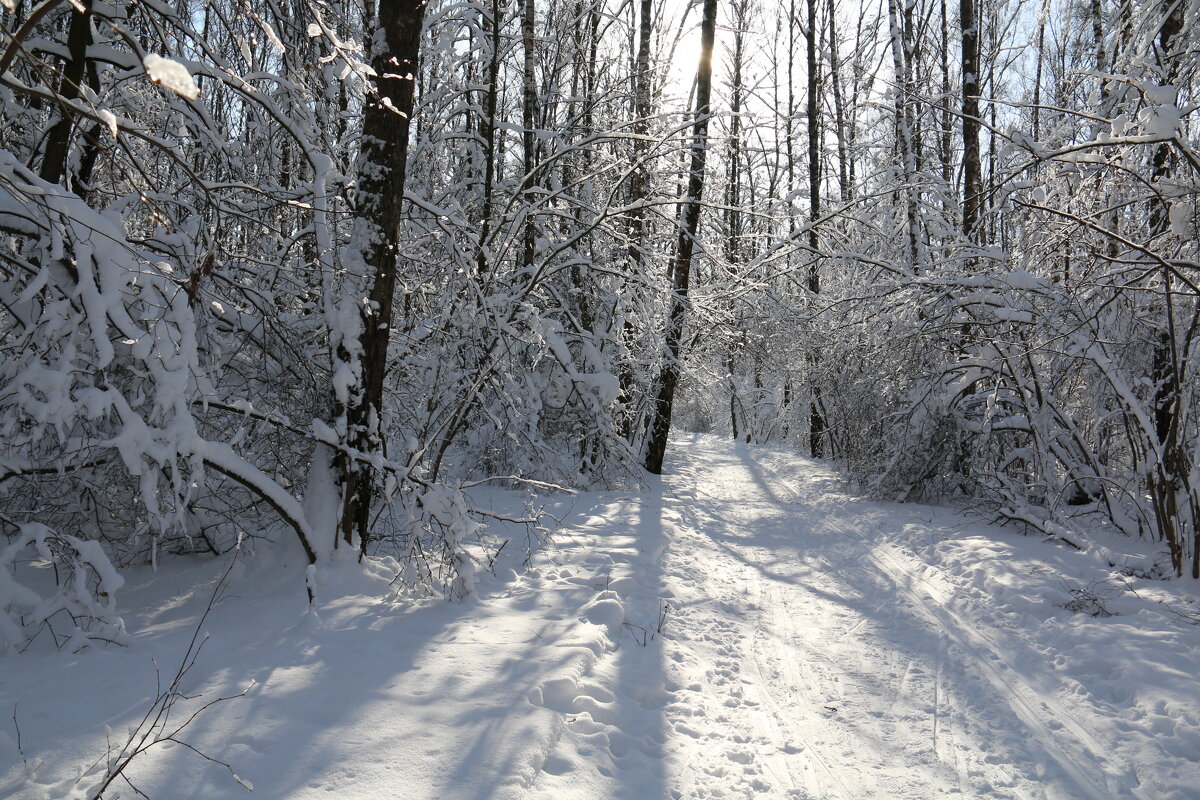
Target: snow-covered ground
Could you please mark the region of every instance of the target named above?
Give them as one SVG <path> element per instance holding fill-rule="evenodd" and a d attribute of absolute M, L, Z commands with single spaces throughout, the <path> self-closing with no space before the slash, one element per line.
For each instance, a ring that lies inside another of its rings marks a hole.
<path fill-rule="evenodd" d="M 325 570 L 318 615 L 308 614 L 299 567 L 279 568 L 276 550 L 238 560 L 224 596 L 202 627 L 210 636 L 185 682 L 177 719 L 204 702 L 253 686 L 246 695 L 212 706 L 179 736 L 202 753 L 228 763 L 258 797 L 379 799 L 802 798 L 1200 798 L 1200 607 L 1194 582 L 1121 581 L 1103 558 L 978 523 L 947 509 L 868 502 L 847 495 L 831 468 L 784 452 L 698 436 L 675 441 L 666 476 L 639 493 L 595 493 L 555 501 L 564 528 L 526 571 L 518 545 L 468 602 L 411 601 L 389 595 L 387 579 L 346 564 Z M 224 564 L 206 561 L 131 572 L 119 598 L 134 646 L 8 656 L 0 661 L 0 795 L 34 799 L 82 796 L 98 772 L 79 777 L 138 722 L 155 695 L 155 661 L 166 680 L 175 672 Z M 154 799 L 249 797 L 227 769 L 167 742 L 129 764 L 132 784 Z M 1098 617 L 1065 609 L 1083 588 L 1115 616 Z"/>

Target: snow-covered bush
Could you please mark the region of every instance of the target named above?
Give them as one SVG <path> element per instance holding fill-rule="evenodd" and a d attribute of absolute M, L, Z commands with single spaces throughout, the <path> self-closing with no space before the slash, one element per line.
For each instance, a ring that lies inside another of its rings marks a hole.
<path fill-rule="evenodd" d="M 99 543 L 56 532 L 38 522 L 17 525 L 17 535 L 0 549 L 0 655 L 12 650 L 22 650 L 44 631 L 54 646 L 76 652 L 93 640 L 125 644 L 127 639 L 123 620 L 116 613 L 116 593 L 124 584 Z"/>

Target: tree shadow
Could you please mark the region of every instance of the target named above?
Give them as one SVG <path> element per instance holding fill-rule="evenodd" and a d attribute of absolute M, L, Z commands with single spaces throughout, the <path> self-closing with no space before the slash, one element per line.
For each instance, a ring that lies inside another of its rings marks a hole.
<path fill-rule="evenodd" d="M 481 579 L 480 595 L 464 602 L 391 603 L 353 587 L 320 590 L 319 618 L 304 616 L 302 581 L 288 597 L 245 580 L 213 611 L 205 628 L 212 632 L 186 688 L 196 699 L 180 705 L 180 712 L 255 684 L 249 694 L 204 711 L 179 737 L 205 755 L 226 762 L 263 797 L 354 796 L 366 790 L 415 798 L 480 800 L 534 795 L 564 775 L 556 750 L 603 751 L 572 769 L 597 768 L 615 798 L 666 797 L 663 763 L 665 690 L 658 602 L 664 594 L 661 567 L 666 544 L 660 497 L 652 492 L 634 499 L 594 493 L 573 504 L 563 528 L 575 531 L 537 562 L 536 573 L 522 574 L 518 547 L 497 564 L 496 576 Z M 157 659 L 165 675 L 174 668 L 175 653 L 203 610 L 204 591 L 164 591 L 149 591 L 163 607 L 147 615 L 149 631 L 131 651 L 85 654 L 47 686 L 87 685 L 85 673 Z M 129 767 L 129 777 L 142 790 L 155 797 L 243 798 L 246 793 L 223 768 L 180 746 L 157 746 Z M 90 714 L 76 751 L 103 754 L 105 727 L 124 732 L 148 702 L 152 671 L 139 684 L 111 682 L 112 694 Z M 628 623 L 609 632 L 579 621 L 580 609 L 607 590 L 619 595 Z M 575 697 L 547 699 L 547 679 L 573 680 Z M 48 790 L 71 789 L 62 776 L 84 764 L 46 774 Z M 28 748 L 53 729 L 30 723 L 24 729 Z M 38 690 L 31 684 L 22 706 L 39 706 Z M 65 705 L 50 716 L 71 714 Z"/>

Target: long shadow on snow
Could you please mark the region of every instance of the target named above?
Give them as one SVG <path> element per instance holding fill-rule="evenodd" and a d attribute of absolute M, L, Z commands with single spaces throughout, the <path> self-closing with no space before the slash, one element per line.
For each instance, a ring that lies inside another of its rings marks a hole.
<path fill-rule="evenodd" d="M 632 800 L 653 800 L 668 797 L 663 752 L 666 736 L 664 707 L 668 701 L 662 639 L 670 631 L 658 631 L 660 600 L 665 594 L 663 564 L 667 543 L 663 522 L 662 486 L 656 482 L 634 497 L 605 494 L 589 495 L 590 503 L 578 505 L 563 522 L 564 532 L 573 529 L 578 533 L 566 541 L 582 541 L 582 536 L 596 536 L 596 550 L 583 552 L 569 563 L 584 570 L 592 594 L 610 590 L 618 595 L 625 610 L 625 623 L 591 672 L 579 680 L 579 696 L 565 712 L 563 747 L 568 756 L 592 751 L 585 759 L 604 777 L 605 797 Z M 569 763 L 554 757 L 546 768 L 558 775 Z M 560 553 L 571 560 L 569 548 L 560 544 Z M 604 688 L 612 690 L 611 700 L 605 696 Z"/>
<path fill-rule="evenodd" d="M 623 686 L 640 687 L 639 692 L 628 696 L 641 713 L 646 736 L 653 745 L 645 755 L 646 768 L 640 776 L 633 771 L 625 772 L 618 797 L 631 799 L 668 797 L 668 787 L 663 750 L 667 736 L 664 707 L 670 699 L 667 689 L 662 636 L 669 635 L 669 618 L 665 630 L 659 630 L 659 603 L 667 594 L 664 569 L 668 541 L 663 520 L 663 488 L 661 482 L 647 490 L 639 510 L 636 532 L 640 547 L 645 555 L 640 584 L 641 593 L 640 613 L 645 622 L 644 627 L 654 632 L 650 637 L 644 636 L 642 647 L 633 641 L 621 644 L 627 656 L 620 661 L 620 682 Z"/>
<path fill-rule="evenodd" d="M 1072 783 L 1040 750 L 1036 737 L 1017 734 L 1025 728 L 1006 697 L 999 693 L 971 665 L 972 657 L 947 644 L 945 631 L 908 609 L 905 588 L 869 558 L 875 533 L 885 543 L 903 526 L 916 525 L 934 535 L 941 509 L 870 502 L 843 495 L 826 475 L 786 478 L 759 460 L 772 458 L 774 451 L 738 445 L 733 450 L 737 459 L 724 463 L 745 467 L 769 503 L 747 500 L 752 509 L 774 504 L 778 510 L 749 521 L 732 509 L 740 499 L 719 497 L 700 488 L 681 509 L 687 524 L 713 541 L 729 557 L 761 574 L 767 581 L 791 585 L 834 606 L 828 628 L 816 640 L 832 644 L 844 636 L 867 637 L 898 654 L 898 661 L 922 666 L 926 675 L 938 674 L 942 690 L 959 710 L 969 707 L 968 718 L 988 721 L 989 730 L 971 729 L 972 744 L 996 763 L 988 746 L 1000 746 L 1014 759 L 1007 768 L 1027 780 L 1047 782 L 1047 776 L 1036 777 L 1035 770 L 1047 769 L 1069 787 Z M 869 709 L 856 721 L 841 713 L 829 722 L 853 731 L 865 746 L 857 751 L 864 776 L 870 762 L 905 763 L 918 756 L 936 764 L 935 742 L 923 753 L 902 750 L 885 733 L 890 709 Z M 868 667 L 838 661 L 817 651 L 810 658 L 842 670 L 847 684 L 877 685 L 886 692 L 888 677 L 862 671 Z M 834 626 L 841 619 L 865 620 L 865 624 L 842 630 Z M 785 497 L 774 487 L 794 483 L 798 497 Z M 837 505 L 827 503 L 832 489 Z M 900 724 L 916 724 L 911 720 L 896 720 Z M 816 705 L 825 698 L 811 698 Z M 943 668 L 947 660 L 955 666 Z"/>
<path fill-rule="evenodd" d="M 588 643 L 578 641 L 572 613 L 597 594 L 595 586 L 559 583 L 548 590 L 567 593 L 547 603 L 567 614 L 531 615 L 515 622 L 511 611 L 523 603 L 535 610 L 542 599 L 532 590 L 514 599 L 511 582 L 491 581 L 482 599 L 412 608 L 358 597 L 340 598 L 331 590 L 320 612 L 324 624 L 304 623 L 281 631 L 280 603 L 237 600 L 218 607 L 206 626 L 214 632 L 196 668 L 196 679 L 205 699 L 236 692 L 252 680 L 259 685 L 249 696 L 212 708 L 196 720 L 184 738 L 205 753 L 227 761 L 265 797 L 282 797 L 368 791 L 371 795 L 444 800 L 522 797 L 562 729 L 546 723 L 547 710 L 530 702 L 531 694 L 548 675 L 577 672 Z M 662 710 L 642 688 L 662 675 L 660 647 L 636 645 L 624 630 L 614 657 L 620 671 L 609 740 L 620 798 L 663 796 L 661 760 L 641 751 L 662 748 Z M 135 783 L 140 773 L 150 780 L 143 788 L 156 797 L 190 797 L 203 785 L 205 798 L 241 798 L 246 792 L 219 768 L 182 748 L 161 749 L 144 763 L 153 773 L 130 767 Z M 640 510 L 630 525 L 639 547 L 657 548 L 658 558 L 639 560 L 658 568 L 664 539 L 657 515 Z M 663 578 L 644 574 L 636 595 L 658 598 Z M 595 512 L 612 502 L 602 497 L 576 514 Z M 237 626 L 222 624 L 221 617 L 240 616 Z M 124 727 L 124 716 L 106 721 Z M 631 615 L 644 609 L 627 603 Z M 621 728 L 637 728 L 632 737 Z"/>
<path fill-rule="evenodd" d="M 256 793 L 271 797 L 294 797 L 309 792 L 359 792 L 369 786 L 370 796 L 394 796 L 398 790 L 410 798 L 486 798 L 499 788 L 494 779 L 518 772 L 512 761 L 545 734 L 527 699 L 543 670 L 571 654 L 540 647 L 538 663 L 513 657 L 486 634 L 489 617 L 476 601 L 406 610 L 395 607 L 390 616 L 364 614 L 306 636 L 295 632 L 264 640 L 261 658 L 239 657 L 243 668 L 237 676 L 221 670 L 212 681 L 223 686 L 253 678 L 266 699 L 258 705 L 253 694 L 220 709 L 237 717 L 238 735 L 207 752 L 231 761 L 240 775 L 255 782 Z M 181 753 L 166 771 L 171 779 L 156 788 L 158 796 L 189 797 L 197 779 L 195 759 Z M 531 652 L 538 641 L 554 641 L 561 632 L 551 619 L 535 630 L 522 631 L 523 655 Z M 188 740 L 204 743 L 206 723 L 226 730 L 231 726 L 214 715 L 199 718 Z M 241 797 L 244 791 L 232 784 L 227 796 Z"/>

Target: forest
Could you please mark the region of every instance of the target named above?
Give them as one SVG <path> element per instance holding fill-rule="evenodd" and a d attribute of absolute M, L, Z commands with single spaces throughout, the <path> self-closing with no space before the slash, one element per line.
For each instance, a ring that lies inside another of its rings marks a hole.
<path fill-rule="evenodd" d="M 545 526 L 537 499 L 565 490 L 636 485 L 661 471 L 670 433 L 707 432 L 832 461 L 863 494 L 894 501 L 951 502 L 1079 549 L 1099 530 L 1153 543 L 1162 556 L 1143 570 L 1149 578 L 1200 577 L 1200 380 L 1196 96 L 1200 5 L 1190 0 L 722 0 L 3 0 L 0 91 L 0 631 L 6 647 L 20 648 L 64 610 L 75 622 L 52 627 L 59 643 L 125 636 L 112 615 L 119 569 L 204 553 L 219 555 L 272 529 L 302 551 L 309 583 L 336 551 L 396 558 L 404 584 L 434 596 L 464 597 L 502 545 L 493 524 L 522 524 L 534 549 Z M 527 513 L 501 514 L 473 501 L 471 489 L 486 485 L 526 490 Z M 34 589 L 20 576 L 37 557 L 55 566 L 57 588 Z"/>
<path fill-rule="evenodd" d="M 147 798 L 418 800 L 924 800 L 944 798 L 1194 800 L 1200 776 L 1200 136 L 1200 0 L 0 0 L 0 796 L 31 800 Z"/>

